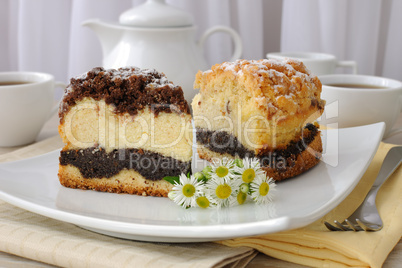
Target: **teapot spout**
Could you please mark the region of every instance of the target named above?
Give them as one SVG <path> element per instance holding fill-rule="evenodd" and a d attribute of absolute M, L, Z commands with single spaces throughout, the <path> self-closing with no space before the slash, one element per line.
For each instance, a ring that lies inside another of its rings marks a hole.
<path fill-rule="evenodd" d="M 100 40 L 103 54 L 103 58 L 105 58 L 119 42 L 124 32 L 124 28 L 117 24 L 107 23 L 102 21 L 98 19 L 91 19 L 83 22 L 82 25 L 88 27 L 94 31 Z"/>

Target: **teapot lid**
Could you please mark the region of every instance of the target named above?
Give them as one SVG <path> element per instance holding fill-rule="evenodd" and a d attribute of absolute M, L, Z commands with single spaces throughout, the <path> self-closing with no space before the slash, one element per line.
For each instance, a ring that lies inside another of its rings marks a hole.
<path fill-rule="evenodd" d="M 182 27 L 189 26 L 193 25 L 193 20 L 192 16 L 188 13 L 184 11 L 174 7 L 166 4 L 164 0 L 147 0 L 145 3 L 124 12 L 120 15 L 119 20 L 120 24 L 129 26 L 144 27 Z"/>

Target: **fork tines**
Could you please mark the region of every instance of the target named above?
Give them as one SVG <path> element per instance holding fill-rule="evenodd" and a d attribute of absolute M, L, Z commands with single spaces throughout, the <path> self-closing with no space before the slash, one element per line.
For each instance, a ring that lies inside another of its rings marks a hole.
<path fill-rule="evenodd" d="M 382 226 L 369 226 L 365 224 L 360 220 L 356 219 L 357 224 L 353 224 L 352 222 L 347 219 L 345 219 L 344 223 L 341 223 L 336 220 L 334 222 L 335 226 L 325 221 L 324 223 L 327 228 L 331 231 L 378 231 L 382 229 Z"/>

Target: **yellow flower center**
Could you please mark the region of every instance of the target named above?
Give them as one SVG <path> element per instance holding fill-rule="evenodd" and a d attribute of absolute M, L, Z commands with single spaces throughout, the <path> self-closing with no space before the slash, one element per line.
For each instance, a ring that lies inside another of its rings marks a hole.
<path fill-rule="evenodd" d="M 242 179 L 245 183 L 249 183 L 253 181 L 255 177 L 255 173 L 254 169 L 250 168 L 244 171 L 242 175 Z"/>
<path fill-rule="evenodd" d="M 259 188 L 259 194 L 262 196 L 266 196 L 268 194 L 269 190 L 269 188 L 270 188 L 268 183 L 267 182 L 263 182 L 263 184 L 262 182 Z"/>
<path fill-rule="evenodd" d="M 209 207 L 210 203 L 210 202 L 205 196 L 201 196 L 196 199 L 196 203 L 197 203 L 199 207 L 204 208 L 205 208 Z"/>
<path fill-rule="evenodd" d="M 219 166 L 216 170 L 216 174 L 220 177 L 224 177 L 229 173 L 229 169 L 227 167 L 223 166 Z"/>
<path fill-rule="evenodd" d="M 184 196 L 188 197 L 192 197 L 194 195 L 195 191 L 195 187 L 191 184 L 187 184 L 183 186 L 182 192 Z"/>
<path fill-rule="evenodd" d="M 247 194 L 243 193 L 244 192 L 239 192 L 237 196 L 237 200 L 240 205 L 244 203 L 247 197 Z"/>
<path fill-rule="evenodd" d="M 226 184 L 222 184 L 217 187 L 215 192 L 216 192 L 217 197 L 221 199 L 226 199 L 231 195 L 232 191 L 231 187 L 228 184 L 224 183 Z"/>

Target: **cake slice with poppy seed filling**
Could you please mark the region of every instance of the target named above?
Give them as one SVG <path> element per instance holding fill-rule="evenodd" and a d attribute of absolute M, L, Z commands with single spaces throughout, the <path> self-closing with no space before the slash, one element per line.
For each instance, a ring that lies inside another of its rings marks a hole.
<path fill-rule="evenodd" d="M 265 60 L 239 60 L 235 62 L 227 62 L 213 66 L 210 70 L 197 73 L 194 87 L 200 89 L 200 93 L 195 96 L 192 103 L 198 153 L 201 158 L 211 161 L 215 158 L 236 158 L 255 157 L 259 159 L 263 168 L 267 175 L 275 179 L 280 180 L 298 175 L 308 170 L 317 164 L 321 155 L 322 147 L 320 132 L 315 120 L 323 113 L 325 101 L 320 99 L 321 89 L 321 84 L 318 78 L 307 70 L 302 62 L 294 60 L 281 61 Z"/>
<path fill-rule="evenodd" d="M 66 89 L 59 110 L 60 123 L 59 132 L 65 144 L 61 152 L 58 177 L 62 185 L 72 188 L 87 189 L 109 192 L 157 196 L 166 196 L 173 186 L 162 178 L 166 176 L 176 176 L 182 173 L 187 174 L 191 169 L 192 143 L 191 116 L 188 104 L 184 98 L 182 89 L 168 80 L 165 75 L 152 69 L 141 69 L 134 67 L 106 70 L 100 67 L 91 70 L 83 75 L 71 79 L 70 83 Z"/>

